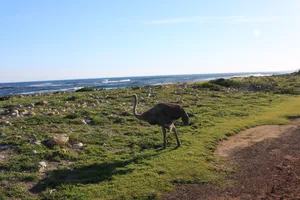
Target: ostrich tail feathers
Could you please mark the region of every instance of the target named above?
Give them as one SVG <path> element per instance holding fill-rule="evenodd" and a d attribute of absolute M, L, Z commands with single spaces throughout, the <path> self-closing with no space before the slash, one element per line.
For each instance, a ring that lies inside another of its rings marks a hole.
<path fill-rule="evenodd" d="M 185 126 L 189 125 L 190 122 L 188 114 L 186 113 L 184 109 L 183 110 L 182 108 L 183 112 L 182 118 L 181 118 Z"/>

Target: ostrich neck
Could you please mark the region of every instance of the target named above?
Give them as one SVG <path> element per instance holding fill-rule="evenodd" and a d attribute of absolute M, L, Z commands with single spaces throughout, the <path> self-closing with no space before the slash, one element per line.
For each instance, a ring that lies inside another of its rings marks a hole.
<path fill-rule="evenodd" d="M 137 95 L 134 95 L 134 102 L 133 113 L 136 118 L 141 119 L 142 119 L 142 116 L 139 114 L 137 114 L 136 107 L 137 109 L 138 99 Z"/>

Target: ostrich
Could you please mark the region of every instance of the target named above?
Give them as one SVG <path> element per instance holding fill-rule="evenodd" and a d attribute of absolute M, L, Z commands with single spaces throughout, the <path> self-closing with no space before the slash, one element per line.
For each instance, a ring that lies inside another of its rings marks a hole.
<path fill-rule="evenodd" d="M 189 124 L 189 117 L 182 107 L 179 106 L 174 104 L 166 103 L 160 103 L 155 106 L 149 110 L 141 114 L 137 114 L 136 108 L 137 108 L 138 101 L 138 97 L 135 93 L 133 96 L 134 100 L 133 115 L 137 118 L 141 120 L 147 121 L 149 124 L 153 125 L 157 125 L 162 127 L 163 137 L 163 144 L 162 149 L 166 149 L 166 129 L 167 129 L 171 132 L 173 129 L 176 138 L 177 144 L 176 148 L 178 148 L 181 144 L 178 138 L 176 128 L 174 124 L 174 122 L 180 118 L 181 118 L 185 126 Z"/>

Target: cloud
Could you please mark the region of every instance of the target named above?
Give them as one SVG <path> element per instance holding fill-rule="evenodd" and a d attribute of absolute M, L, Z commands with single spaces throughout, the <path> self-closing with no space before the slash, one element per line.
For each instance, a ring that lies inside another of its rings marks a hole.
<path fill-rule="evenodd" d="M 240 23 L 269 23 L 273 21 L 273 18 L 253 18 L 242 16 L 233 16 L 213 17 L 203 17 L 195 16 L 193 17 L 177 18 L 161 19 L 153 20 L 143 21 L 144 24 L 169 24 L 188 23 L 211 23 L 215 22 Z"/>
<path fill-rule="evenodd" d="M 274 19 L 272 18 L 250 18 L 242 17 L 244 18 L 236 19 L 235 22 L 248 23 L 268 23 L 274 21 Z"/>
<path fill-rule="evenodd" d="M 260 31 L 258 30 L 254 30 L 253 32 L 256 37 L 258 37 L 260 35 Z"/>

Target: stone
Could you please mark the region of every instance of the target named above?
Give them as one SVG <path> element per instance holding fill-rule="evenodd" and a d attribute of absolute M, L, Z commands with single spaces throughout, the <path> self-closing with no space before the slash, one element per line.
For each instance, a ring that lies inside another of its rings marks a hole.
<path fill-rule="evenodd" d="M 65 134 L 61 134 L 63 135 L 57 135 L 51 138 L 48 142 L 48 144 L 53 145 L 64 145 L 68 143 L 69 139 L 69 137 Z"/>
<path fill-rule="evenodd" d="M 8 149 L 12 147 L 12 145 L 0 145 L 0 150 L 4 150 Z"/>
<path fill-rule="evenodd" d="M 0 122 L 0 125 L 5 126 L 10 126 L 12 124 L 8 121 L 3 121 L 5 122 Z"/>
<path fill-rule="evenodd" d="M 37 151 L 35 150 L 33 150 L 29 153 L 32 155 L 33 155 L 37 154 Z"/>
<path fill-rule="evenodd" d="M 95 107 L 97 105 L 95 103 L 91 103 L 90 106 L 91 107 Z"/>
<path fill-rule="evenodd" d="M 47 115 L 51 116 L 55 115 L 55 112 L 48 112 Z"/>
<path fill-rule="evenodd" d="M 32 142 L 32 144 L 39 145 L 41 145 L 41 141 L 40 140 L 36 140 Z"/>
<path fill-rule="evenodd" d="M 32 111 L 28 111 L 26 115 L 31 116 L 35 116 L 36 114 L 36 113 Z"/>
<path fill-rule="evenodd" d="M 19 111 L 18 110 L 14 110 L 10 113 L 14 113 L 19 114 Z"/>
<path fill-rule="evenodd" d="M 81 121 L 83 124 L 87 124 L 87 122 L 83 119 Z"/>
<path fill-rule="evenodd" d="M 40 105 L 45 106 L 43 105 L 48 105 L 48 101 L 44 100 L 41 100 L 40 103 Z"/>
<path fill-rule="evenodd" d="M 16 118 L 21 116 L 17 113 L 12 113 L 11 116 L 12 118 Z"/>
<path fill-rule="evenodd" d="M 36 106 L 35 105 L 34 103 L 31 103 L 27 105 L 27 106 L 32 108 Z"/>
<path fill-rule="evenodd" d="M 181 104 L 182 102 L 183 104 L 183 100 L 181 99 L 176 102 Z"/>
<path fill-rule="evenodd" d="M 44 161 L 42 161 L 38 163 L 41 168 L 46 168 L 47 166 L 46 162 Z"/>
<path fill-rule="evenodd" d="M 22 105 L 20 104 L 13 104 L 15 105 L 10 105 L 9 108 L 11 109 L 18 108 L 22 108 Z"/>
<path fill-rule="evenodd" d="M 80 143 L 76 143 L 72 146 L 75 148 L 82 148 L 83 147 L 83 143 L 79 142 Z"/>

